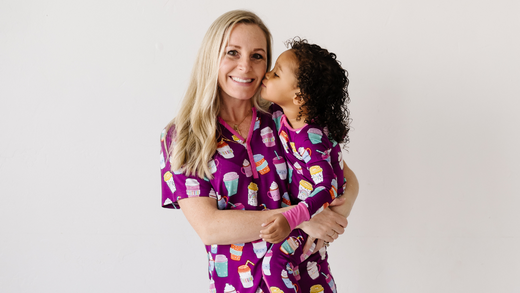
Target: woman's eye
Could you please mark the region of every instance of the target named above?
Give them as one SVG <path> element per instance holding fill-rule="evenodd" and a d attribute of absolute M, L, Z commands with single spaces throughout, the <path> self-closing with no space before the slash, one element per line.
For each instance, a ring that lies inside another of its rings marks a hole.
<path fill-rule="evenodd" d="M 231 50 L 227 52 L 227 55 L 234 56 L 238 55 L 238 52 L 235 50 Z"/>
<path fill-rule="evenodd" d="M 260 54 L 253 54 L 253 59 L 258 59 L 259 60 L 265 58 Z"/>

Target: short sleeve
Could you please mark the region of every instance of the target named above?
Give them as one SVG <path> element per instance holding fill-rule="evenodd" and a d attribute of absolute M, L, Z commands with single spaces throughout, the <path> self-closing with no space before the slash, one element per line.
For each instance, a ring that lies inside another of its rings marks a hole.
<path fill-rule="evenodd" d="M 183 198 L 205 196 L 212 196 L 213 194 L 210 182 L 206 179 L 202 179 L 195 176 L 188 176 L 181 170 L 171 170 L 171 162 L 168 150 L 173 147 L 172 143 L 175 139 L 175 127 L 173 126 L 168 129 L 164 129 L 161 134 L 160 166 L 161 174 L 162 207 L 166 208 L 179 209 L 178 200 Z"/>

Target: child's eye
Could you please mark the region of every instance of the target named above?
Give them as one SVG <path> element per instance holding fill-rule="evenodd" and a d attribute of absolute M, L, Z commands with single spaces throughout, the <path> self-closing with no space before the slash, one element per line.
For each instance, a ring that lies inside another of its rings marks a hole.
<path fill-rule="evenodd" d="M 273 73 L 275 77 L 279 77 L 274 71 Z"/>

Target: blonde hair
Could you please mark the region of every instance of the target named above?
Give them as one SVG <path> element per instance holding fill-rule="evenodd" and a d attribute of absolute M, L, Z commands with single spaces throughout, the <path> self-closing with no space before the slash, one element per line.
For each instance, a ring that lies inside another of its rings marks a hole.
<path fill-rule="evenodd" d="M 171 169 L 175 170 L 182 169 L 187 175 L 196 175 L 201 178 L 212 178 L 208 164 L 217 149 L 217 117 L 220 111 L 221 101 L 218 91 L 218 77 L 219 65 L 224 53 L 224 49 L 229 39 L 230 33 L 234 26 L 240 23 L 256 25 L 264 32 L 267 43 L 267 71 L 271 65 L 271 34 L 260 18 L 252 12 L 240 10 L 234 10 L 224 14 L 215 20 L 206 33 L 196 59 L 191 75 L 188 88 L 177 116 L 166 126 L 166 132 L 174 125 L 174 131 L 171 145 L 167 148 L 165 139 L 165 146 L 170 157 Z M 253 104 L 259 111 L 266 111 L 268 102 L 260 98 L 259 91 L 252 98 Z"/>

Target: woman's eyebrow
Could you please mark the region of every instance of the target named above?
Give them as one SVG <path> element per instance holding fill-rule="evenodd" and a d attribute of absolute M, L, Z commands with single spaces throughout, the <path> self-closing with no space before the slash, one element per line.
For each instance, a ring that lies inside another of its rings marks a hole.
<path fill-rule="evenodd" d="M 242 47 L 238 45 L 229 44 L 227 47 L 231 47 L 235 48 L 242 49 Z M 261 51 L 265 53 L 265 49 L 261 48 L 257 48 L 253 49 L 254 52 L 259 51 Z"/>

